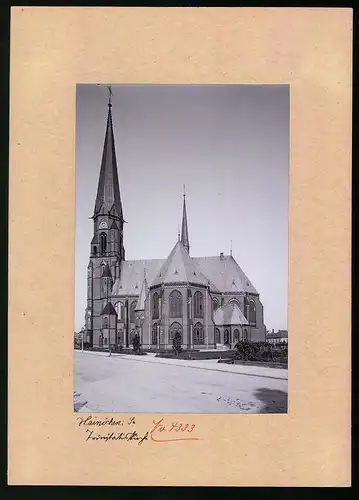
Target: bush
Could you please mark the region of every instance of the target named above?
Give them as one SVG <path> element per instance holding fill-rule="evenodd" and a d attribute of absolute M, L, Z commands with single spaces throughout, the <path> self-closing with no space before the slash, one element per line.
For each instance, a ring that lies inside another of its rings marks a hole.
<path fill-rule="evenodd" d="M 181 334 L 178 332 L 174 335 L 173 340 L 173 345 L 172 347 L 177 356 L 182 352 L 182 341 Z"/>
<path fill-rule="evenodd" d="M 267 342 L 249 342 L 245 340 L 239 342 L 235 345 L 233 354 L 233 358 L 238 360 L 253 361 L 273 362 L 277 362 L 286 363 L 288 360 L 288 345 L 281 345 L 279 349 L 274 345 Z"/>
<path fill-rule="evenodd" d="M 140 336 L 137 334 L 135 334 L 132 340 L 132 344 L 135 354 L 139 354 L 141 350 L 141 345 Z"/>

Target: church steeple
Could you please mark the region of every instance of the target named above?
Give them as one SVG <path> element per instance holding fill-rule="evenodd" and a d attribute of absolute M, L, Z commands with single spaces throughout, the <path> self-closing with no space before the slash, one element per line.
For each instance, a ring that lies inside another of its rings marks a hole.
<path fill-rule="evenodd" d="M 103 149 L 102 159 L 95 205 L 94 212 L 94 217 L 100 214 L 110 214 L 117 218 L 123 219 L 122 205 L 121 200 L 119 185 L 114 137 L 112 115 L 111 89 L 109 87 L 109 97 L 107 123 Z"/>
<path fill-rule="evenodd" d="M 187 221 L 186 204 L 186 200 L 185 187 L 184 185 L 183 204 L 183 209 L 182 224 L 181 241 L 184 246 L 187 250 L 189 254 L 189 246 L 188 225 Z"/>

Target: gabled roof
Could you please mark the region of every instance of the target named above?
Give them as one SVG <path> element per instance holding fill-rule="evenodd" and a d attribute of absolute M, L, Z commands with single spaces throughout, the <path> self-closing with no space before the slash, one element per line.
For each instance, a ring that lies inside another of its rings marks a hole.
<path fill-rule="evenodd" d="M 209 278 L 220 291 L 225 292 L 244 292 L 256 294 L 258 293 L 253 285 L 249 280 L 235 260 L 232 256 L 214 256 L 212 257 L 205 257 L 193 258 L 199 268 L 205 276 Z"/>
<path fill-rule="evenodd" d="M 213 316 L 213 320 L 216 325 L 249 325 L 247 320 L 238 306 L 235 302 L 230 302 L 224 306 L 217 309 Z"/>
<path fill-rule="evenodd" d="M 280 330 L 276 332 L 273 332 L 267 333 L 266 337 L 269 338 L 288 338 L 288 331 L 284 330 Z"/>
<path fill-rule="evenodd" d="M 110 227 L 110 231 L 111 229 L 115 229 L 118 230 L 119 229 L 117 225 L 115 220 L 114 219 Z"/>
<path fill-rule="evenodd" d="M 209 285 L 209 281 L 198 268 L 194 260 L 189 255 L 187 250 L 181 241 L 178 241 L 174 247 L 158 273 L 152 284 L 152 286 L 158 285 L 164 283 L 193 283 L 207 286 Z"/>
<path fill-rule="evenodd" d="M 137 260 L 121 261 L 121 267 L 120 278 L 117 279 L 114 284 L 112 293 L 116 296 L 127 295 L 140 295 L 141 287 L 143 281 L 144 271 L 146 268 L 147 282 L 150 287 L 161 267 L 165 261 L 165 259 L 145 259 L 143 260 Z"/>
<path fill-rule="evenodd" d="M 102 277 L 112 277 L 112 274 L 110 269 L 108 265 L 108 264 L 107 262 L 103 270 Z"/>
<path fill-rule="evenodd" d="M 120 194 L 119 185 L 114 137 L 112 120 L 111 105 L 109 103 L 106 131 L 104 142 L 102 159 L 96 199 L 94 211 L 94 216 L 100 213 L 116 213 L 117 217 L 122 217 L 122 206 Z"/>
<path fill-rule="evenodd" d="M 114 307 L 111 302 L 108 302 L 104 308 L 101 313 L 101 315 L 107 315 L 105 314 L 113 315 L 117 315 L 116 311 Z"/>

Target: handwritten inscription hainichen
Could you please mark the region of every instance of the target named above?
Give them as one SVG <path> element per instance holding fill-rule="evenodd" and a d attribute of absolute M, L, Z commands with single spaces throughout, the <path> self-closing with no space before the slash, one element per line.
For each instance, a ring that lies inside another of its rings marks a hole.
<path fill-rule="evenodd" d="M 77 417 L 78 426 L 85 430 L 85 442 L 111 441 L 134 442 L 141 446 L 146 441 L 150 441 L 156 443 L 162 443 L 180 441 L 196 441 L 202 439 L 195 435 L 196 431 L 196 424 L 184 422 L 173 419 L 166 419 L 163 417 L 153 420 L 151 428 L 143 433 L 136 430 L 136 418 L 133 416 L 120 420 L 112 417 L 108 417 L 101 419 L 91 415 L 84 417 Z"/>

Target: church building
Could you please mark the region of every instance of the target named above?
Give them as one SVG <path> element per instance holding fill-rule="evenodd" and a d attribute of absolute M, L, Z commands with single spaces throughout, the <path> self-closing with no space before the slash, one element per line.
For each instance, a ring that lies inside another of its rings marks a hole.
<path fill-rule="evenodd" d="M 124 218 L 119 185 L 112 117 L 111 99 L 108 104 L 108 114 L 101 166 L 93 217 L 93 236 L 90 246 L 90 256 L 87 275 L 86 340 L 90 346 L 116 350 L 119 346 L 130 347 L 135 333 L 140 334 L 142 348 L 156 350 L 172 349 L 174 335 L 179 332 L 181 336 L 183 349 L 214 349 L 221 345 L 234 346 L 239 340 L 264 341 L 266 330 L 263 320 L 263 308 L 257 291 L 231 254 L 205 257 L 191 257 L 185 193 L 183 197 L 182 230 L 169 255 L 163 259 L 127 260 L 124 245 Z"/>

